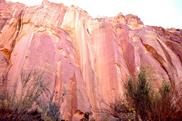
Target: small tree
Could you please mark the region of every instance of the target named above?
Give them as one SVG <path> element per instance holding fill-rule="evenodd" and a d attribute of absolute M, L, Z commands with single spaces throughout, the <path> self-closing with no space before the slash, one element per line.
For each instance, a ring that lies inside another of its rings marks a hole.
<path fill-rule="evenodd" d="M 150 96 L 151 90 L 149 82 L 147 80 L 146 75 L 144 70 L 142 70 L 138 75 L 137 80 L 133 80 L 131 77 L 128 81 L 127 90 L 127 94 L 130 98 L 137 112 L 138 115 L 138 112 L 143 120 L 147 120 L 149 117 L 148 110 L 150 110 L 151 104 L 150 100 Z"/>

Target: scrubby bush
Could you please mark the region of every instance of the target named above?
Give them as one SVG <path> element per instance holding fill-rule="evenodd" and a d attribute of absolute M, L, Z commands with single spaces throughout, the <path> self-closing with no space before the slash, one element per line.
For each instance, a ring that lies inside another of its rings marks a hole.
<path fill-rule="evenodd" d="M 37 72 L 33 72 L 26 74 L 27 73 L 22 73 L 19 81 L 22 89 L 17 91 L 17 87 L 14 87 L 14 89 L 11 93 L 7 94 L 6 95 L 5 97 L 1 98 L 0 103 L 0 121 L 60 121 L 60 114 L 58 105 L 51 101 L 50 101 L 48 106 L 45 106 L 43 109 L 43 104 L 41 107 L 39 104 L 38 106 L 40 97 L 44 94 L 49 94 L 50 92 L 48 89 L 46 84 L 44 84 L 44 80 L 42 78 L 42 74 L 38 74 Z M 46 114 L 48 115 L 43 115 Z"/>
<path fill-rule="evenodd" d="M 41 111 L 42 117 L 45 121 L 63 121 L 65 120 L 61 119 L 60 114 L 61 116 L 60 112 L 60 108 L 59 110 L 60 106 L 58 104 L 52 101 L 49 101 L 47 106 L 43 105 L 44 106 L 40 106 L 41 110 L 40 113 Z"/>
<path fill-rule="evenodd" d="M 181 121 L 182 117 L 182 97 L 176 95 L 176 94 L 166 82 L 165 81 L 162 85 L 162 86 L 157 94 L 153 95 L 151 111 L 152 115 L 151 116 L 152 119 L 158 121 Z"/>
<path fill-rule="evenodd" d="M 36 111 L 29 111 L 32 107 L 33 103 L 36 102 L 40 95 L 47 90 L 45 85 L 41 82 L 43 82 L 41 79 L 41 75 L 37 75 L 33 72 L 28 74 L 22 73 L 19 81 L 21 84 L 21 90 L 18 90 L 18 93 L 17 91 L 17 87 L 14 87 L 13 91 L 10 93 L 6 94 L 6 97 L 0 101 L 0 111 L 2 116 L 0 116 L 0 119 L 3 120 L 23 121 L 34 120 L 41 120 L 41 114 Z"/>
<path fill-rule="evenodd" d="M 176 94 L 174 90 L 172 90 L 172 89 L 168 83 L 164 82 L 162 86 L 159 90 L 158 92 L 154 92 L 151 85 L 150 84 L 145 71 L 143 70 L 138 74 L 137 79 L 132 79 L 131 77 L 128 81 L 126 88 L 127 92 L 126 91 L 128 101 L 129 101 L 131 105 L 135 108 L 137 116 L 138 117 L 140 116 L 143 121 L 148 121 L 146 120 L 153 121 L 177 121 L 182 119 L 182 105 L 181 101 L 182 97 L 176 97 Z"/>
<path fill-rule="evenodd" d="M 102 120 L 107 121 L 112 121 L 110 120 L 119 121 L 136 121 L 136 113 L 135 109 L 129 106 L 127 102 L 120 99 L 115 100 L 113 103 L 108 104 L 105 109 L 99 110 L 100 111 L 99 113 L 103 114 L 106 116 L 102 118 Z"/>
<path fill-rule="evenodd" d="M 60 114 L 59 107 L 56 103 L 53 102 L 49 103 L 48 113 L 47 111 L 47 113 L 50 118 L 54 121 L 60 121 Z"/>

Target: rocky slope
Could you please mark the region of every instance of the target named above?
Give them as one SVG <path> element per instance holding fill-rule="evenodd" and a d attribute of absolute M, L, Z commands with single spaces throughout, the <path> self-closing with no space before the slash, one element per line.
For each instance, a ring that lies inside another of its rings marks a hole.
<path fill-rule="evenodd" d="M 153 87 L 159 87 L 163 80 L 169 81 L 176 90 L 180 90 L 182 86 L 182 30 L 178 29 L 164 29 L 160 27 L 146 26 L 142 22 L 138 17 L 131 15 L 125 15 L 120 14 L 114 17 L 97 18 L 93 18 L 87 14 L 87 12 L 76 7 L 67 7 L 62 4 L 51 3 L 45 0 L 42 5 L 29 7 L 19 3 L 7 3 L 3 0 L 0 0 L 0 85 L 1 91 L 12 91 L 16 84 L 16 88 L 21 88 L 20 82 L 18 81 L 22 73 L 34 71 L 42 72 L 44 80 L 51 92 L 55 92 L 54 100 L 61 103 L 61 110 L 64 118 L 70 120 L 74 115 L 74 111 L 79 110 L 85 112 L 90 111 L 94 112 L 94 111 L 103 107 L 105 103 L 108 103 L 121 96 L 122 98 L 124 91 L 123 86 L 129 75 L 135 75 L 140 71 L 140 67 L 146 67 L 151 69 L 155 77 L 152 81 Z M 8 81 L 4 81 L 6 77 Z"/>

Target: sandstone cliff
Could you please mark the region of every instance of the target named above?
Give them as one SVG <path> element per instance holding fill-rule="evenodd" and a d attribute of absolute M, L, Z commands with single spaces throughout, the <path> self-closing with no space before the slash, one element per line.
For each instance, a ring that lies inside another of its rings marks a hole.
<path fill-rule="evenodd" d="M 76 109 L 84 112 L 89 111 L 93 111 L 102 107 L 103 103 L 111 102 L 117 97 L 122 96 L 124 92 L 123 85 L 129 75 L 134 75 L 140 71 L 140 67 L 146 66 L 153 70 L 155 77 L 152 83 L 154 87 L 159 87 L 164 79 L 165 80 L 170 82 L 177 91 L 182 87 L 182 30 L 178 29 L 165 29 L 160 27 L 156 27 L 144 25 L 140 19 L 133 15 L 125 15 L 119 14 L 115 17 L 93 18 L 85 11 L 76 7 L 67 7 L 62 4 L 56 4 L 45 1 L 39 6 L 28 7 L 19 3 L 5 3 L 4 0 L 0 0 L 0 83 L 1 91 L 11 91 L 14 86 L 21 84 L 18 80 L 22 72 L 29 72 L 33 70 L 43 72 L 43 77 L 49 88 L 52 92 L 56 92 L 54 98 L 56 102 L 61 102 L 61 110 L 65 119 L 71 119 Z M 63 101 L 58 97 L 63 97 Z M 6 77 L 8 81 L 4 82 Z"/>

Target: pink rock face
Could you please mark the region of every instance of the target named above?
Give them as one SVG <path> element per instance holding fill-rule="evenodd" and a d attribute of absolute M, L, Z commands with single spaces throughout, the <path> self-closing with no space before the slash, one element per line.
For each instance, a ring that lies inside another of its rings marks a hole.
<path fill-rule="evenodd" d="M 71 120 L 76 117 L 75 111 L 78 110 L 84 112 L 93 112 L 104 107 L 104 104 L 112 102 L 119 97 L 124 95 L 124 84 L 129 76 L 130 75 L 134 76 L 139 72 L 141 67 L 147 67 L 151 69 L 155 77 L 151 83 L 156 88 L 160 87 L 163 80 L 170 82 L 177 91 L 182 87 L 182 30 L 176 29 L 166 29 L 144 25 L 138 17 L 131 15 L 125 16 L 121 14 L 112 18 L 92 18 L 84 11 L 73 6 L 69 8 L 61 4 L 57 4 L 44 1 L 41 6 L 27 7 L 21 4 L 15 3 L 4 3 L 0 1 L 0 82 L 1 90 L 11 91 L 15 85 L 20 88 L 20 75 L 25 72 L 38 71 L 43 73 L 43 78 L 52 94 L 54 91 L 54 100 L 60 103 L 62 115 L 66 119 Z M 8 82 L 3 82 L 4 77 L 8 78 Z"/>
<path fill-rule="evenodd" d="M 5 2 L 5 0 L 0 0 L 0 4 L 1 3 Z"/>

